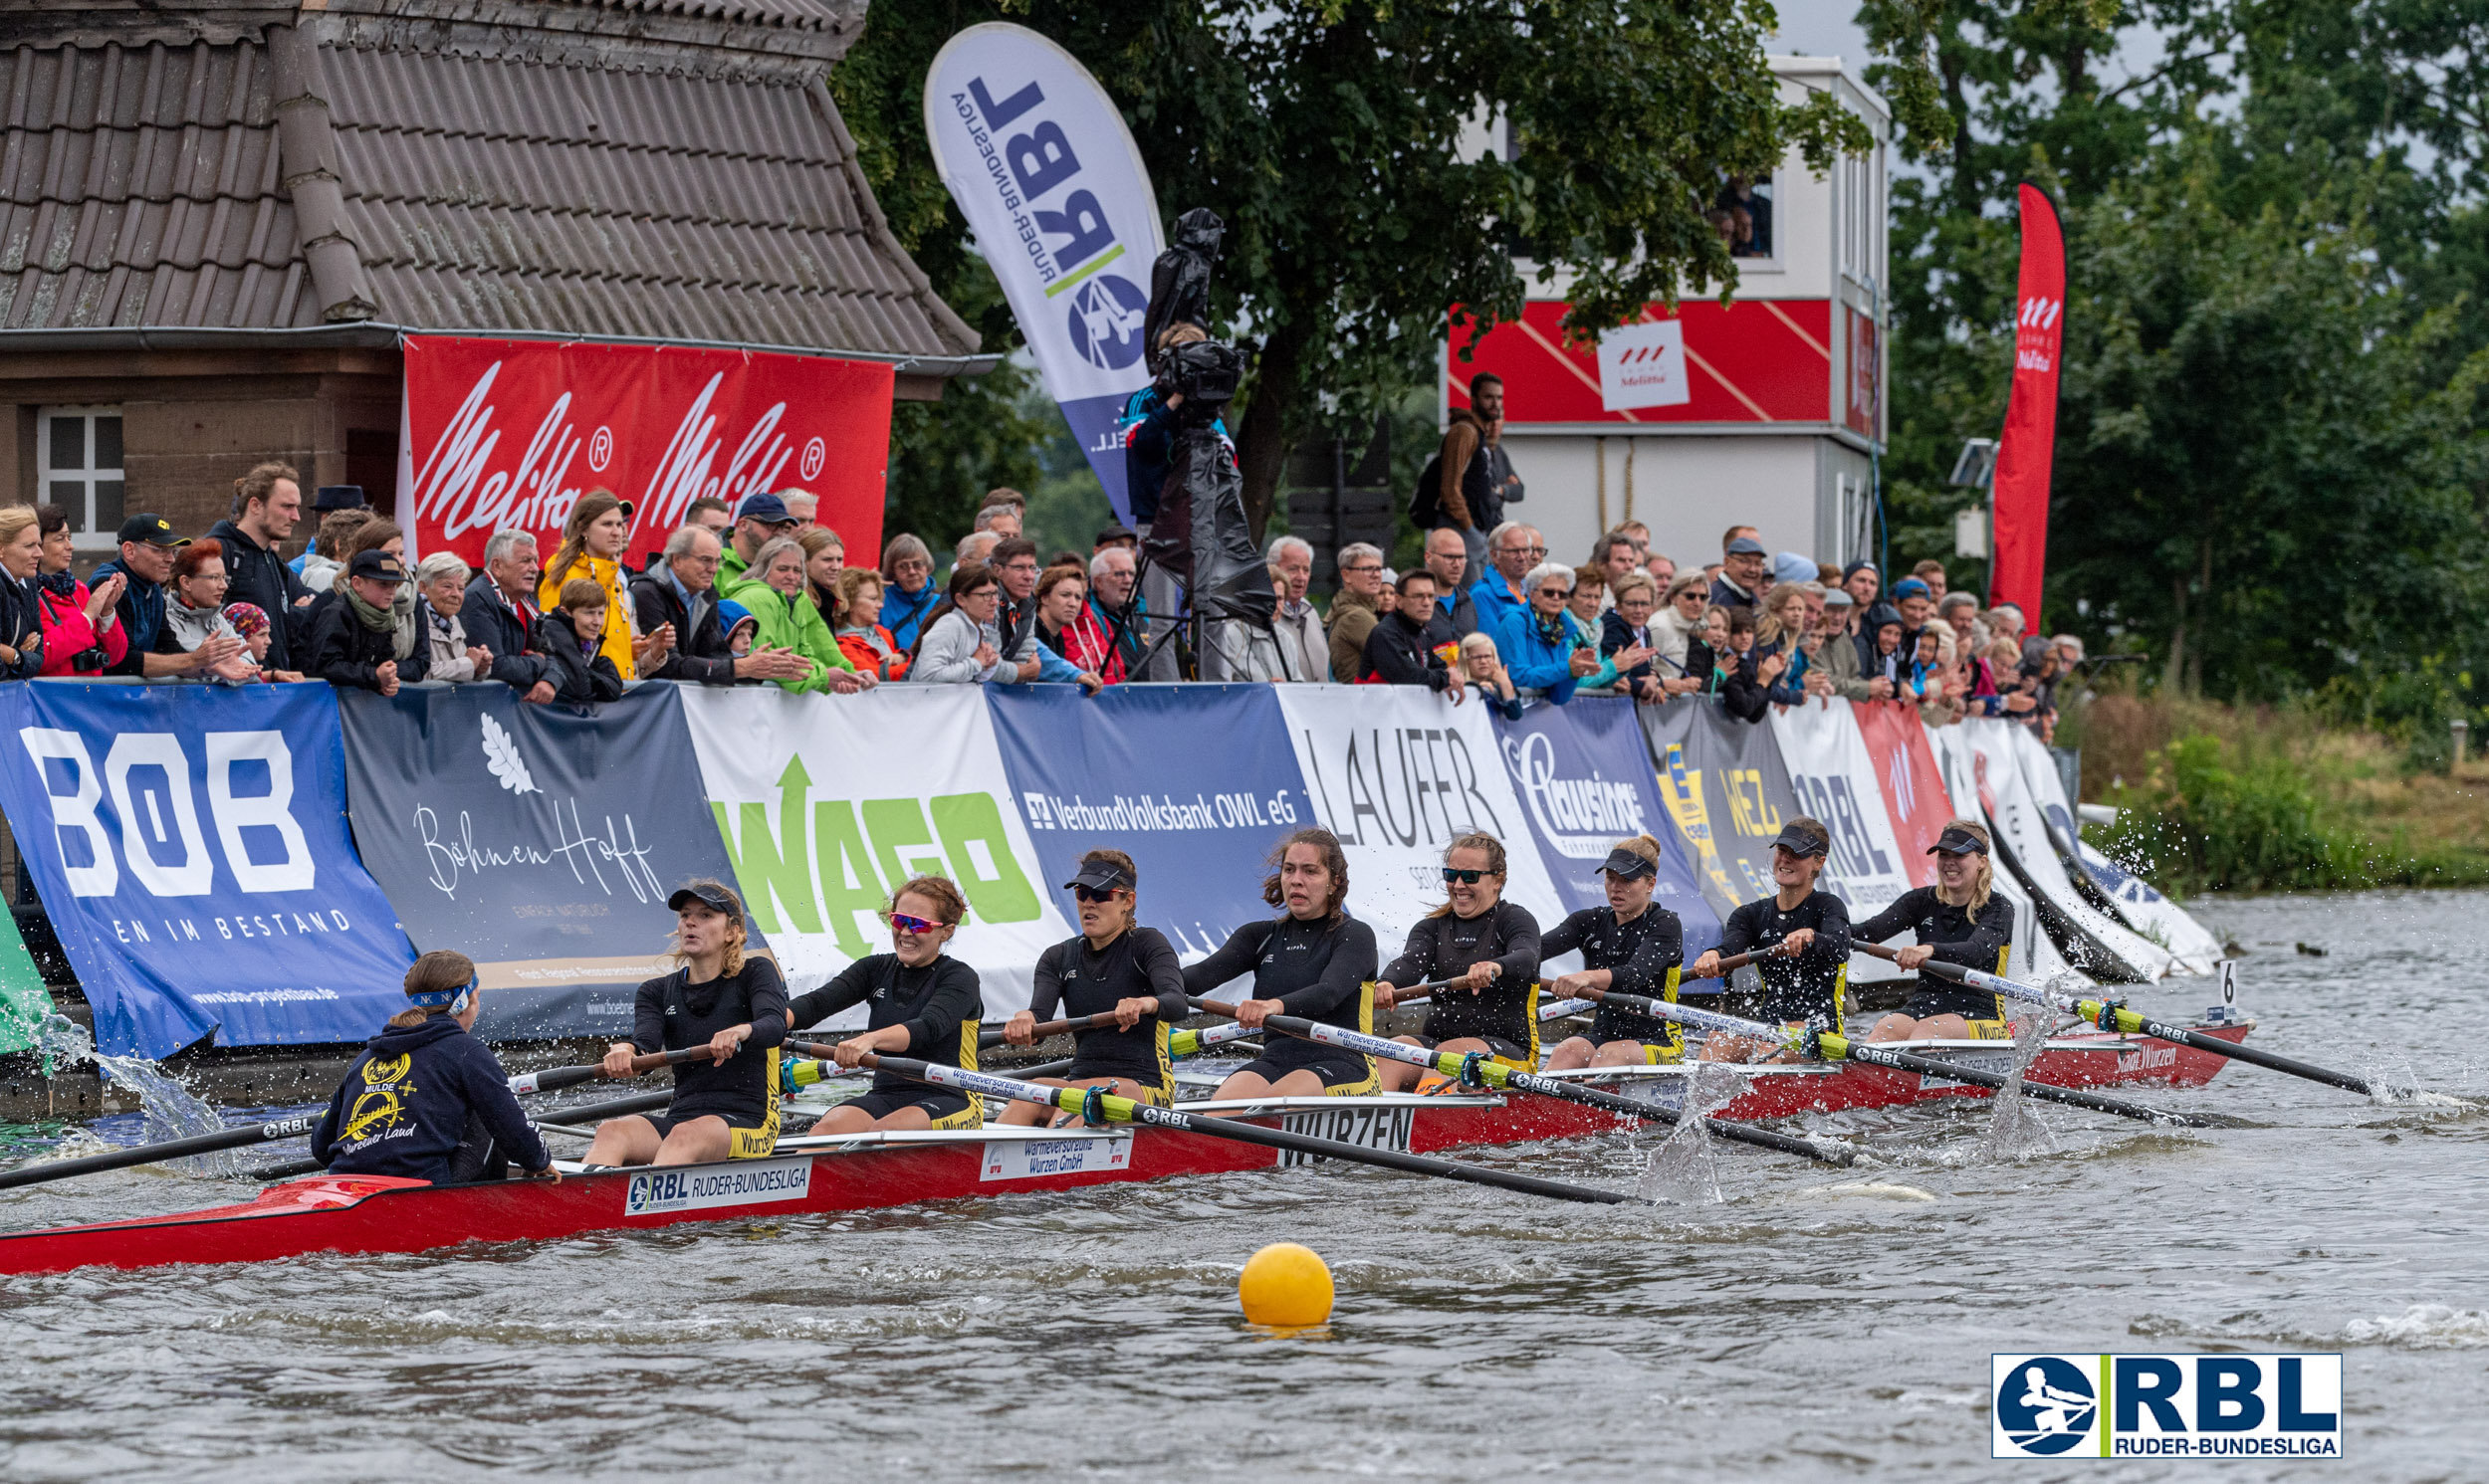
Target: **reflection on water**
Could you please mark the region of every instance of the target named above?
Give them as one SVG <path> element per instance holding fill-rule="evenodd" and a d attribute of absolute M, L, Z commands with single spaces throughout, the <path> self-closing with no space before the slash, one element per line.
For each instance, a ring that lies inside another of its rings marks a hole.
<path fill-rule="evenodd" d="M 2349 1445 L 2365 1480 L 2480 1478 L 2474 1422 L 2489 1363 L 2488 1115 L 2422 1106 L 2379 1107 L 2334 1090 L 2234 1066 L 2204 1091 L 2152 1093 L 2152 1102 L 2253 1116 L 2258 1128 L 2173 1131 L 2041 1104 L 2054 1151 L 2003 1163 L 1979 1151 L 1991 1110 L 1971 1101 L 1786 1125 L 1862 1141 L 1880 1161 L 1864 1175 L 1725 1145 L 1712 1157 L 1718 1204 L 1596 1208 L 1332 1166 L 859 1214 L 592 1237 L 441 1256 L 307 1259 L 275 1267 L 18 1278 L 0 1289 L 0 1478 L 331 1480 L 381 1466 L 410 1477 L 993 1479 L 997 1474 L 1114 1480 L 1423 1479 L 1844 1480 L 1870 1470 L 1951 1481 L 1999 1478 L 1985 1439 L 1987 1355 L 1996 1349 L 2339 1349 L 2348 1353 Z M 2480 1052 L 2489 1023 L 2489 895 L 2384 895 L 2212 904 L 2208 925 L 2248 946 L 2241 997 L 2274 1050 L 2451 1092 L 2489 1094 Z M 1233 1291 L 1244 1258 L 1269 1240 L 1301 1240 L 1329 1259 L 1340 1299 L 1326 1331 L 1281 1339 L 1244 1324 Z M 236 1184 L 139 1169 L 0 1195 L 0 1226 L 97 1219 L 233 1198 Z M 1654 1143 L 1617 1137 L 1481 1153 L 1488 1164 L 1628 1187 Z M 2136 998 L 2156 1013 L 2200 1011 L 2209 990 L 2187 982 Z M 2091 1462 L 2084 1479 L 2167 1479 L 2166 1467 Z M 2219 1479 L 2271 1477 L 2239 1462 Z"/>

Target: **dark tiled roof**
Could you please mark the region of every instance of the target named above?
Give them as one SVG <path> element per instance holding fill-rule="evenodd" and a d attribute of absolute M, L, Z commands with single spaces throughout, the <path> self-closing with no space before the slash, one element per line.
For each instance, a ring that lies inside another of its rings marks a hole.
<path fill-rule="evenodd" d="M 493 55 L 416 28 L 341 30 L 331 44 L 273 26 L 260 41 L 20 46 L 0 65 L 0 329 L 132 326 L 273 328 L 363 320 L 440 329 L 525 330 L 731 341 L 926 356 L 973 355 L 977 342 L 890 239 L 816 66 L 634 66 L 628 43 Z M 820 30 L 844 12 L 802 0 L 611 0 L 592 9 Z"/>

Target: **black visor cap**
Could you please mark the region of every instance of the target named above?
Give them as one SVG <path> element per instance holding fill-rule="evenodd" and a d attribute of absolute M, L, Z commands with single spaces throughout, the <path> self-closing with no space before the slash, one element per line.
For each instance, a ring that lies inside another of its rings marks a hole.
<path fill-rule="evenodd" d="M 1789 850 L 1793 855 L 1825 857 L 1828 851 L 1828 840 L 1794 824 L 1785 825 L 1773 843 L 1774 847 Z"/>
<path fill-rule="evenodd" d="M 1626 880 L 1656 876 L 1656 868 L 1652 862 L 1636 852 L 1620 848 L 1612 851 L 1600 869 L 1604 873 Z"/>
<path fill-rule="evenodd" d="M 1928 849 L 1927 854 L 1943 853 L 1955 855 L 1977 854 L 1988 855 L 1988 847 L 1967 831 L 1956 828 L 1946 828 L 1937 841 Z"/>
<path fill-rule="evenodd" d="M 1119 867 L 1104 861 L 1093 861 L 1083 864 L 1073 879 L 1062 884 L 1066 890 L 1076 887 L 1086 887 L 1093 891 L 1132 890 L 1136 886 L 1131 876 Z"/>
<path fill-rule="evenodd" d="M 696 883 L 677 889 L 667 900 L 668 909 L 679 913 L 689 904 L 697 902 L 739 923 L 743 920 L 742 911 L 725 889 L 712 883 Z"/>

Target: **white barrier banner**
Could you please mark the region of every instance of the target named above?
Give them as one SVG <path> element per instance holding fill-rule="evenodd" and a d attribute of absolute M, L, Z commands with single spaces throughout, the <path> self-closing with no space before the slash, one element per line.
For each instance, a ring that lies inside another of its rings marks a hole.
<path fill-rule="evenodd" d="M 1535 844 L 1523 807 L 1511 786 L 1487 710 L 1474 702 L 1458 706 L 1434 692 L 1415 687 L 1285 685 L 1274 688 L 1318 822 L 1340 837 L 1351 871 L 1350 905 L 1375 930 L 1384 962 L 1397 955 L 1413 924 L 1448 899 L 1440 870 L 1451 839 L 1475 830 L 1491 834 L 1506 845 L 1508 877 L 1503 896 L 1530 910 L 1544 929 L 1560 922 L 1567 912 Z"/>
<path fill-rule="evenodd" d="M 2007 976 L 2045 985 L 2063 973 L 2077 973 L 2039 924 L 2033 900 L 2001 861 L 1992 861 L 1992 891 L 2012 902 L 2016 917 Z M 1944 782 L 1954 816 L 1985 820 L 1989 817 L 1978 783 L 1978 752 L 1966 738 L 1964 724 L 1929 730 L 1925 734 Z"/>
<path fill-rule="evenodd" d="M 996 1021 L 1025 1005 L 1033 964 L 1045 948 L 1074 934 L 1046 890 L 1003 765 L 981 686 L 900 686 L 832 701 L 766 688 L 728 690 L 686 686 L 681 697 L 706 790 L 754 922 L 765 932 L 793 991 L 812 988 L 857 957 L 891 951 L 891 936 L 883 917 L 893 890 L 913 876 L 939 873 L 959 884 L 971 913 L 947 952 L 981 971 L 987 1020 Z M 860 1008 L 834 1023 L 862 1023 Z"/>
<path fill-rule="evenodd" d="M 2176 972 L 2209 975 L 2223 955 L 2222 945 L 2213 935 L 2154 889 L 2082 841 L 2079 823 L 2050 749 L 2025 729 L 2015 728 L 2020 737 L 2014 748 L 2025 786 L 2033 797 L 2067 867 L 2084 871 L 2111 901 L 2118 917 L 2139 935 L 2169 952 Z"/>
<path fill-rule="evenodd" d="M 930 65 L 924 90 L 925 120 L 936 166 L 1000 283 L 1044 380 L 1121 520 L 1130 519 L 1118 418 L 1128 397 L 1151 380 L 1142 345 L 1153 264 L 1164 246 L 1154 193 L 1131 133 L 1115 104 L 1080 63 L 1053 41 L 1022 27 L 995 21 L 965 28 L 947 42 Z"/>
<path fill-rule="evenodd" d="M 1799 706 L 1771 708 L 1770 725 L 1801 809 L 1826 824 L 1833 845 L 1823 887 L 1846 902 L 1854 925 L 1884 910 L 1916 885 L 1887 808 L 1875 766 L 1850 702 L 1811 698 Z M 1854 981 L 1880 981 L 1904 976 L 1890 961 L 1861 953 L 1852 954 L 1849 977 Z"/>

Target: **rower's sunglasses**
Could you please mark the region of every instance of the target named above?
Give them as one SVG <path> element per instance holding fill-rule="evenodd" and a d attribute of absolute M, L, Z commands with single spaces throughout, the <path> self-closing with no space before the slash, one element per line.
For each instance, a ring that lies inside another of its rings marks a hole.
<path fill-rule="evenodd" d="M 1458 869 L 1446 867 L 1442 871 L 1443 880 L 1448 884 L 1454 883 L 1475 885 L 1490 872 L 1474 869 Z"/>
<path fill-rule="evenodd" d="M 894 912 L 889 915 L 888 921 L 893 930 L 914 935 L 923 935 L 932 933 L 938 925 L 931 921 L 918 917 Z"/>
<path fill-rule="evenodd" d="M 1077 903 L 1105 903 L 1114 900 L 1118 888 L 1095 889 L 1082 885 L 1076 885 L 1071 889 Z"/>

